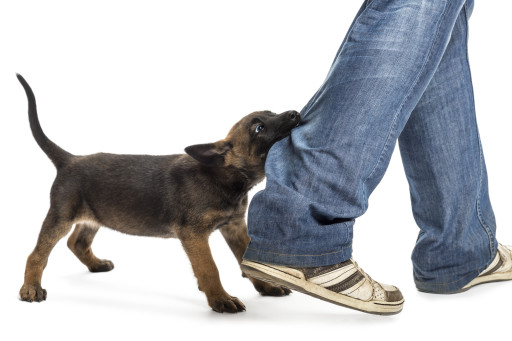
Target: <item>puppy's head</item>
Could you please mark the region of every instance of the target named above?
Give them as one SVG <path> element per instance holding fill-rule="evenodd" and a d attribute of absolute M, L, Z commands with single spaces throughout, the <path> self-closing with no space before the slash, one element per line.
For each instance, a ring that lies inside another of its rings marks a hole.
<path fill-rule="evenodd" d="M 267 154 L 274 143 L 290 134 L 291 130 L 298 125 L 301 119 L 300 114 L 295 111 L 289 111 L 278 114 L 273 113 L 269 111 L 258 111 L 247 115 L 234 125 L 225 139 L 213 143 L 188 146 L 185 150 L 185 152 L 201 163 L 208 166 L 215 167 L 232 167 L 248 173 L 257 173 L 253 176 L 263 178 L 264 170 L 264 165 Z"/>

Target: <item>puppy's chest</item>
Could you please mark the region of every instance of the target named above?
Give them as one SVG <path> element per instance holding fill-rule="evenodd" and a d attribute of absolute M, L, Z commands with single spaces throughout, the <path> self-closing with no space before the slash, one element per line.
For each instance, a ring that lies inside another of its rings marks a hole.
<path fill-rule="evenodd" d="M 196 223 L 188 225 L 198 232 L 211 232 L 224 226 L 229 224 L 233 221 L 244 217 L 245 212 L 237 208 L 224 209 L 212 208 L 207 209 L 199 215 L 190 219 Z"/>
<path fill-rule="evenodd" d="M 186 212 L 179 223 L 179 228 L 189 229 L 199 233 L 210 233 L 224 226 L 229 224 L 234 220 L 244 219 L 247 206 L 247 200 L 244 198 L 235 203 L 231 202 L 229 203 L 225 202 L 224 205 L 202 205 L 186 210 Z"/>
<path fill-rule="evenodd" d="M 204 233 L 211 233 L 216 230 L 230 224 L 233 220 L 237 220 L 241 217 L 233 211 L 232 212 L 215 210 L 207 210 L 204 214 L 193 217 L 190 218 L 187 223 L 179 224 L 181 223 L 172 224 L 170 229 L 167 230 L 164 237 L 171 238 L 176 238 L 179 234 L 178 230 L 185 229 L 195 233 L 203 234 Z M 242 220 L 244 218 L 242 214 L 241 216 Z"/>

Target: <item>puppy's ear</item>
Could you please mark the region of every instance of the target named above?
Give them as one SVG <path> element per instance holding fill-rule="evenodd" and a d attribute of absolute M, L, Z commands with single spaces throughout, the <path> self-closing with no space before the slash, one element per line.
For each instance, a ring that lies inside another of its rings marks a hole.
<path fill-rule="evenodd" d="M 185 150 L 186 153 L 201 163 L 208 166 L 220 166 L 224 164 L 224 160 L 225 154 L 233 148 L 230 142 L 220 141 L 215 143 L 201 144 L 194 145 L 186 147 Z"/>

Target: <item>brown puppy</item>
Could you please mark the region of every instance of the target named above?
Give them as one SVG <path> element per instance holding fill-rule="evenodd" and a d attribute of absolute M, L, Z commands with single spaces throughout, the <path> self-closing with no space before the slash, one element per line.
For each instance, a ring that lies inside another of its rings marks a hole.
<path fill-rule="evenodd" d="M 68 233 L 75 223 L 75 228 L 68 240 L 68 247 L 91 272 L 111 271 L 114 267 L 112 261 L 96 258 L 91 249 L 91 243 L 100 226 L 105 226 L 131 235 L 179 238 L 189 258 L 200 289 L 205 293 L 210 307 L 217 312 L 237 312 L 245 310 L 245 306 L 235 297 L 230 296 L 222 287 L 217 268 L 212 258 L 208 242 L 209 235 L 218 228 L 240 263 L 249 240 L 246 229 L 245 217 L 248 191 L 264 178 L 264 166 L 266 155 L 273 143 L 286 136 L 300 121 L 300 114 L 293 110 L 277 115 L 268 111 L 255 112 L 245 117 L 233 126 L 226 138 L 214 143 L 189 146 L 185 150 L 187 154 L 165 156 L 98 154 L 83 156 L 72 155 L 49 140 L 43 132 L 38 120 L 34 94 L 22 76 L 16 75 L 27 93 L 30 125 L 35 140 L 57 168 L 57 175 L 51 190 L 51 206 L 42 226 L 36 247 L 27 260 L 24 283 L 20 291 L 21 299 L 29 302 L 46 300 L 46 291 L 41 286 L 42 274 L 51 251 L 58 241 Z M 256 289 L 263 295 L 281 296 L 291 293 L 288 289 L 250 278 Z"/>

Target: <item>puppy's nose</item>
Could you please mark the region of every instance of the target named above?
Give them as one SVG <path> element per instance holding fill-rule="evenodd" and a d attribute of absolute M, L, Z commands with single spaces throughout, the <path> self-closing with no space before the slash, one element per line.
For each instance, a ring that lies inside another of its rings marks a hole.
<path fill-rule="evenodd" d="M 287 111 L 286 113 L 289 117 L 291 120 L 296 121 L 300 121 L 301 117 L 300 118 L 300 113 L 294 110 L 289 110 L 291 111 Z"/>

